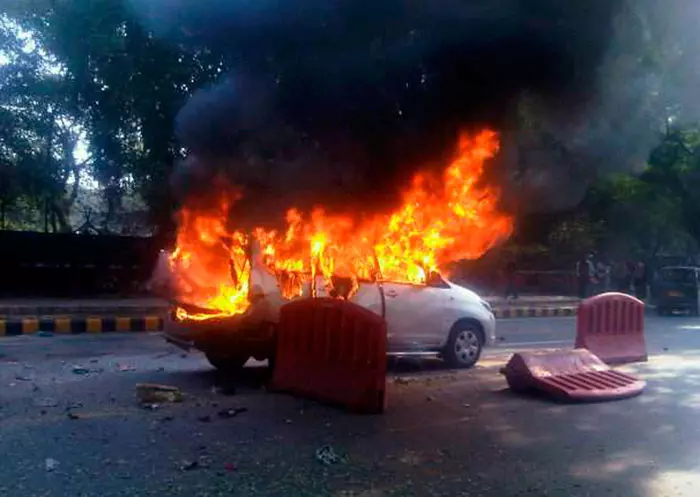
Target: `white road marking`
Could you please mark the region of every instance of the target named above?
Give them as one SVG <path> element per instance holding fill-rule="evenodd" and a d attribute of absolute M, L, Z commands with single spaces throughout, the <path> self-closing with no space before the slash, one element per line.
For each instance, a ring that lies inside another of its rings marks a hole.
<path fill-rule="evenodd" d="M 521 342 L 505 342 L 497 344 L 494 348 L 506 349 L 515 347 L 532 346 L 550 345 L 559 344 L 573 344 L 573 339 L 571 340 L 555 340 L 543 341 Z"/>
<path fill-rule="evenodd" d="M 507 323 L 522 323 L 524 322 L 533 323 L 533 320 L 561 321 L 567 320 L 568 321 L 574 321 L 577 316 L 535 316 L 531 317 L 525 317 L 503 318 L 497 318 L 497 325 L 501 326 Z"/>

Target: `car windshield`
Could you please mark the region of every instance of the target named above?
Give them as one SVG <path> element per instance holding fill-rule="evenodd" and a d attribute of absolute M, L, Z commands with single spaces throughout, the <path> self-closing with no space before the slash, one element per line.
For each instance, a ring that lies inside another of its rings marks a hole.
<path fill-rule="evenodd" d="M 696 280 L 696 270 L 692 268 L 666 268 L 661 271 L 661 279 L 666 282 L 677 283 L 694 283 Z"/>

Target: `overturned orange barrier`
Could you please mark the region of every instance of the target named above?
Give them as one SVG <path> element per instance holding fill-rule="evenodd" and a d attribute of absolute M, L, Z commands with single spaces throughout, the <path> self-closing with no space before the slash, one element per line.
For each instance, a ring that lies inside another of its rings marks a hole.
<path fill-rule="evenodd" d="M 342 406 L 352 411 L 366 413 L 382 413 L 386 406 L 386 320 L 370 311 L 350 302 L 327 298 L 315 298 L 295 301 L 282 306 L 277 334 L 276 361 L 271 388 L 310 397 L 325 402 Z"/>
<path fill-rule="evenodd" d="M 606 293 L 585 300 L 580 304 L 577 315 L 576 336 L 575 348 L 587 348 L 605 362 L 611 364 L 646 361 L 647 356 L 644 332 L 644 303 L 634 297 L 620 293 Z"/>
<path fill-rule="evenodd" d="M 514 354 L 501 372 L 505 376 L 510 388 L 515 391 L 522 392 L 533 390 L 541 391 L 561 400 L 591 402 L 620 399 L 638 395 L 644 390 L 646 382 L 625 373 L 613 370 L 588 350 L 584 349 L 538 352 L 524 352 Z"/>

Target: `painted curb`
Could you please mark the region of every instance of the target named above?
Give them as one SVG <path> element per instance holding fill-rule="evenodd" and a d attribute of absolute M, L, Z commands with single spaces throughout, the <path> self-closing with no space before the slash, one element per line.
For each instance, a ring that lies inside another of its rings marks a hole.
<path fill-rule="evenodd" d="M 577 312 L 578 306 L 554 307 L 543 307 L 540 306 L 536 307 L 494 308 L 493 312 L 496 318 L 503 319 L 531 317 L 560 317 L 575 316 Z"/>
<path fill-rule="evenodd" d="M 18 319 L 0 319 L 0 336 L 15 336 L 33 334 L 40 331 L 61 334 L 79 334 L 86 333 L 97 334 L 113 332 L 151 332 L 162 331 L 164 326 L 164 320 L 162 316 L 150 315 L 149 316 L 127 317 L 60 317 L 42 318 L 30 317 Z"/>

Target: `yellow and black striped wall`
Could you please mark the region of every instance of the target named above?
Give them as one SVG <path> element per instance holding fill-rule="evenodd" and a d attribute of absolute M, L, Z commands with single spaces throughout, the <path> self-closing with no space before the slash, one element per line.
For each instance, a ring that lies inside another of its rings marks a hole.
<path fill-rule="evenodd" d="M 149 332 L 162 331 L 164 323 L 162 316 L 141 316 L 137 317 L 76 317 L 28 318 L 6 319 L 0 318 L 0 336 L 15 336 L 35 333 L 39 331 L 63 334 L 97 333 L 120 332 Z"/>
<path fill-rule="evenodd" d="M 493 311 L 496 318 L 512 318 L 535 317 L 543 317 L 572 316 L 576 315 L 577 307 L 572 306 L 570 307 L 530 307 L 508 308 L 495 308 Z"/>

